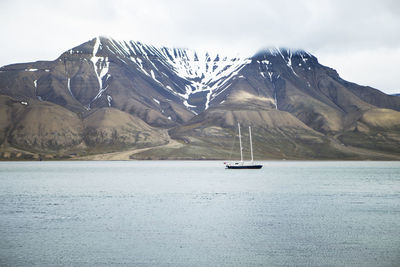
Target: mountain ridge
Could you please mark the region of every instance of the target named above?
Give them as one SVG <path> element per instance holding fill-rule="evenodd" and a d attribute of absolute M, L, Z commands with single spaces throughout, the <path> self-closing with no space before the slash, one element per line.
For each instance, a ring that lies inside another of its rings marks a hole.
<path fill-rule="evenodd" d="M 229 145 L 228 135 L 233 138 L 235 124 L 254 125 L 255 141 L 262 150 L 255 153 L 261 158 L 339 158 L 367 159 L 378 151 L 384 159 L 397 158 L 399 153 L 399 122 L 388 117 L 397 118 L 400 107 L 400 99 L 396 96 L 389 96 L 376 89 L 343 80 L 335 70 L 320 64 L 315 56 L 301 49 L 273 48 L 264 49 L 251 56 L 239 58 L 181 48 L 158 47 L 132 41 L 119 41 L 111 38 L 97 37 L 62 53 L 55 61 L 41 61 L 8 65 L 0 68 L 0 91 L 4 104 L 0 110 L 5 119 L 1 123 L 3 138 L 1 150 L 3 154 L 17 148 L 33 155 L 48 153 L 62 157 L 72 157 L 97 153 L 113 152 L 136 147 L 158 147 L 143 152 L 143 158 L 177 158 L 176 153 L 181 153 L 183 158 L 222 158 Z M 66 119 L 73 115 L 81 122 L 63 128 L 79 129 L 74 135 L 79 136 L 72 149 L 49 149 L 66 143 L 55 138 L 45 139 L 52 134 L 60 139 L 67 138 L 61 129 L 47 128 L 46 121 L 50 122 L 49 113 L 58 114 L 59 119 Z M 118 121 L 118 117 L 125 117 L 124 121 L 136 122 L 126 129 L 122 124 L 112 126 L 119 130 L 113 131 L 103 125 L 114 125 L 101 119 Z M 24 116 L 34 116 L 28 110 L 40 109 L 44 120 L 28 126 L 29 122 Z M 168 140 L 177 140 L 183 143 L 177 151 L 159 151 Z M 43 129 L 33 138 L 28 131 L 19 128 L 33 129 L 39 125 Z M 24 136 L 37 140 L 21 146 Z M 386 141 L 377 145 L 371 144 L 380 138 Z M 45 145 L 40 139 L 51 141 L 53 145 Z M 95 123 L 90 123 L 90 118 L 97 118 Z M 367 144 L 361 144 L 359 140 L 366 140 Z M 133 132 L 138 133 L 138 138 L 134 138 Z M 169 131 L 169 136 L 165 136 L 165 130 Z M 90 115 L 100 112 L 104 115 Z"/>

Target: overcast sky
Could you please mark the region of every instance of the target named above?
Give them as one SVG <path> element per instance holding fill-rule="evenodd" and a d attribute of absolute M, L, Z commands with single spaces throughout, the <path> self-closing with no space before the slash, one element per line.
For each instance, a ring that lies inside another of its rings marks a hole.
<path fill-rule="evenodd" d="M 337 70 L 342 78 L 364 85 L 369 85 L 388 93 L 400 93 L 400 1 L 396 0 L 359 1 L 341 0 L 306 0 L 302 1 L 274 0 L 194 0 L 69 0 L 65 1 L 47 0 L 34 1 L 20 0 L 0 0 L 0 23 L 1 27 L 0 58 L 0 66 L 20 62 L 55 59 L 63 52 L 92 38 L 99 35 L 109 36 L 114 38 L 146 42 L 151 44 L 204 49 L 229 53 L 239 52 L 249 56 L 263 47 L 278 46 L 303 49 L 315 54 L 321 63 Z"/>

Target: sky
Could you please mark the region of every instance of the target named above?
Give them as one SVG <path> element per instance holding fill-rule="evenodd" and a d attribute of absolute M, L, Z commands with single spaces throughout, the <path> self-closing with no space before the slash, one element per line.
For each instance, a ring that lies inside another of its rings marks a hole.
<path fill-rule="evenodd" d="M 37 0 L 0 0 L 0 23 L 1 27 L 0 58 L 0 66 L 16 63 L 44 60 L 53 60 L 65 51 L 97 36 L 108 36 L 116 39 L 140 41 L 151 44 L 205 50 L 219 51 L 223 54 L 239 53 L 249 57 L 262 48 L 274 46 L 305 50 L 315 55 L 321 64 L 334 68 L 343 79 L 363 85 L 369 85 L 387 93 L 400 93 L 400 6 L 400 0 L 378 0 L 374 1 L 344 0 L 241 0 L 96 0 Z"/>

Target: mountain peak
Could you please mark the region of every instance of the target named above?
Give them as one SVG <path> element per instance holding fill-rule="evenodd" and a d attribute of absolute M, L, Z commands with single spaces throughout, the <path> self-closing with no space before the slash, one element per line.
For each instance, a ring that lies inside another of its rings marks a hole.
<path fill-rule="evenodd" d="M 269 48 L 261 49 L 252 57 L 256 59 L 270 57 L 279 56 L 285 59 L 285 58 L 289 58 L 297 56 L 303 58 L 313 59 L 316 60 L 316 57 L 315 57 L 310 53 L 304 50 L 300 49 L 294 49 L 282 47 L 267 47 Z"/>

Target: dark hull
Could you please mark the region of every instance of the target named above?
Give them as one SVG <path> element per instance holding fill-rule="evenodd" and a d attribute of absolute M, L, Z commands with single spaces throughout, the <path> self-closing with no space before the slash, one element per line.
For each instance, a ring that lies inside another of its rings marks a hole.
<path fill-rule="evenodd" d="M 229 169 L 261 169 L 263 165 L 243 165 L 231 166 L 227 165 L 226 168 Z"/>

